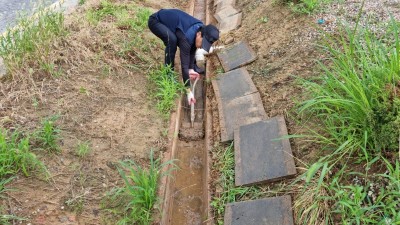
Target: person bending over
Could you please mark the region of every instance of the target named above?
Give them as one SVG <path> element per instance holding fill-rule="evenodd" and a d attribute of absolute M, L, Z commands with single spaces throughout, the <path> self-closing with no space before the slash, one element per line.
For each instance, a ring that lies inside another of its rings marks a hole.
<path fill-rule="evenodd" d="M 169 65 L 171 69 L 174 69 L 174 61 L 177 48 L 179 46 L 183 81 L 187 89 L 187 96 L 189 105 L 196 102 L 193 94 L 190 89 L 190 79 L 194 80 L 200 76 L 194 69 L 195 53 L 197 48 L 201 48 L 208 52 L 213 43 L 219 39 L 219 30 L 213 25 L 204 25 L 201 21 L 182 11 L 177 9 L 162 9 L 148 17 L 148 26 L 152 33 L 162 40 L 165 46 L 165 65 Z"/>

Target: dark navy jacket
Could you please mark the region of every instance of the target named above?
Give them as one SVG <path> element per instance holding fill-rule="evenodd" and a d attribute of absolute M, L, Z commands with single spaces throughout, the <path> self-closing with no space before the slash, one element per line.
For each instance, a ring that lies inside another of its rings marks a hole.
<path fill-rule="evenodd" d="M 172 31 L 176 33 L 177 28 L 178 29 L 182 31 L 189 42 L 190 45 L 193 45 L 195 39 L 196 33 L 201 26 L 203 26 L 203 23 L 199 20 L 180 10 L 176 9 L 161 9 L 156 15 L 157 18 L 159 22 L 160 22 L 166 26 Z"/>

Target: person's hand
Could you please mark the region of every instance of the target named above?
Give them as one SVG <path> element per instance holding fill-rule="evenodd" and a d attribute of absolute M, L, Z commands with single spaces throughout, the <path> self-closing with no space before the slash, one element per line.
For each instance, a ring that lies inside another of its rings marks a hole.
<path fill-rule="evenodd" d="M 195 79 L 200 78 L 200 74 L 196 72 L 192 69 L 189 69 L 189 76 L 190 80 L 197 80 Z"/>
<path fill-rule="evenodd" d="M 188 103 L 189 105 L 194 104 L 196 103 L 196 99 L 195 99 L 194 95 L 190 89 L 188 89 L 187 92 L 187 97 Z"/>

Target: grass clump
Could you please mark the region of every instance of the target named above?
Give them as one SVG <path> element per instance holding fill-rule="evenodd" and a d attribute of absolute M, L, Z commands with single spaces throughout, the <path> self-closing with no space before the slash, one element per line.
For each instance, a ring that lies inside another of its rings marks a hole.
<path fill-rule="evenodd" d="M 372 155 L 384 151 L 393 151 L 398 150 L 398 139 L 400 132 L 400 101 L 399 97 L 400 89 L 400 59 L 399 55 L 400 47 L 397 24 L 393 23 L 388 28 L 385 40 L 394 40 L 384 43 L 367 29 L 361 30 L 355 34 L 348 29 L 340 38 L 330 40 L 325 49 L 330 56 L 331 62 L 330 66 L 321 65 L 324 73 L 321 77 L 311 81 L 304 81 L 304 87 L 308 88 L 309 99 L 301 104 L 299 111 L 318 119 L 324 126 L 322 134 L 327 134 L 327 138 L 322 138 L 325 144 L 330 145 L 336 148 L 346 143 L 343 150 L 360 151 L 368 158 Z"/>
<path fill-rule="evenodd" d="M 120 11 L 126 12 L 127 10 L 125 6 L 120 6 L 112 3 L 112 2 L 105 0 L 101 0 L 100 3 L 99 7 L 94 9 L 90 9 L 87 13 L 87 17 L 88 21 L 94 24 L 96 24 L 103 19 L 108 16 L 115 16 L 120 13 L 122 12 Z"/>
<path fill-rule="evenodd" d="M 64 27 L 64 16 L 62 12 L 56 12 L 40 8 L 32 17 L 24 16 L 17 21 L 17 26 L 13 28 L 8 28 L 6 32 L 0 38 L 0 55 L 4 60 L 7 66 L 7 68 L 13 70 L 22 67 L 27 62 L 32 60 L 39 61 L 44 64 L 49 64 L 48 54 L 52 48 L 51 41 L 57 37 L 66 35 L 66 31 Z"/>
<path fill-rule="evenodd" d="M 42 121 L 42 126 L 39 130 L 34 133 L 34 138 L 39 146 L 39 147 L 48 151 L 49 152 L 60 152 L 60 148 L 58 144 L 58 142 L 60 138 L 60 134 L 61 130 L 57 127 L 55 123 L 58 118 L 58 116 L 54 116 L 47 118 Z"/>
<path fill-rule="evenodd" d="M 327 4 L 333 0 L 300 0 L 295 2 L 294 1 L 290 1 L 289 4 L 289 8 L 290 6 L 291 10 L 297 13 L 304 14 L 311 14 L 316 11 L 320 9 L 324 4 Z"/>
<path fill-rule="evenodd" d="M 171 160 L 165 163 L 161 163 L 161 158 L 155 159 L 153 149 L 150 154 L 150 164 L 148 168 L 145 168 L 130 160 L 121 162 L 118 170 L 124 181 L 125 186 L 114 190 L 112 194 L 108 196 L 112 200 L 108 202 L 115 203 L 120 207 L 124 208 L 115 210 L 119 214 L 123 213 L 122 218 L 118 221 L 117 225 L 134 224 L 147 225 L 151 224 L 154 219 L 152 216 L 155 211 L 157 200 L 158 202 L 157 195 L 158 182 L 161 177 L 170 175 L 171 171 L 176 169 L 176 165 Z M 169 167 L 171 169 L 165 169 Z"/>
<path fill-rule="evenodd" d="M 180 94 L 184 91 L 185 87 L 182 83 L 178 81 L 177 74 L 173 71 L 172 71 L 170 67 L 164 66 L 160 66 L 159 68 L 152 71 L 149 73 L 148 78 L 151 84 L 150 91 L 150 97 L 155 100 L 157 110 L 163 115 L 167 118 L 170 112 L 175 106 L 176 99 L 179 98 Z"/>
<path fill-rule="evenodd" d="M 225 206 L 229 203 L 247 199 L 254 199 L 262 195 L 262 191 L 256 187 L 235 187 L 235 163 L 234 156 L 233 143 L 225 148 L 221 146 L 216 147 L 213 151 L 215 155 L 212 157 L 217 161 L 213 164 L 213 168 L 220 174 L 219 178 L 216 183 L 217 189 L 222 191 L 217 191 L 212 200 L 211 201 L 211 206 L 213 207 L 215 218 L 216 223 L 219 225 L 224 225 L 224 220 Z"/>
<path fill-rule="evenodd" d="M 87 156 L 91 152 L 90 143 L 86 141 L 87 142 L 82 142 L 78 143 L 75 153 L 81 158 L 83 158 Z"/>
<path fill-rule="evenodd" d="M 400 165 L 398 159 L 400 128 L 400 72 L 400 46 L 398 25 L 395 21 L 386 26 L 386 33 L 373 34 L 367 27 L 353 30 L 346 28 L 337 36 L 327 38 L 324 43 L 324 49 L 329 57 L 329 62 L 321 65 L 323 75 L 313 80 L 303 80 L 304 87 L 307 89 L 308 99 L 300 104 L 298 113 L 305 118 L 313 118 L 318 124 L 318 128 L 311 130 L 311 135 L 307 138 L 319 143 L 326 154 L 315 163 L 309 166 L 306 173 L 296 182 L 303 183 L 303 190 L 299 192 L 295 204 L 295 214 L 299 224 L 400 224 L 400 199 L 399 193 Z"/>
<path fill-rule="evenodd" d="M 43 163 L 37 159 L 36 155 L 31 151 L 30 141 L 29 137 L 24 137 L 21 132 L 15 131 L 10 133 L 1 127 L 0 132 L 0 179 L 16 174 L 21 171 L 24 175 L 29 176 L 31 172 L 38 172 L 46 173 L 46 169 Z"/>

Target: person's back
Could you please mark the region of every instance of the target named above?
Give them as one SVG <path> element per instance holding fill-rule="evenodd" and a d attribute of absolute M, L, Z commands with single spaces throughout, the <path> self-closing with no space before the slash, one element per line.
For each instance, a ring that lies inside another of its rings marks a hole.
<path fill-rule="evenodd" d="M 175 33 L 176 29 L 180 29 L 185 35 L 189 28 L 198 23 L 202 25 L 203 24 L 201 21 L 182 11 L 177 9 L 160 9 L 162 10 L 158 11 L 156 15 L 158 20 L 165 25 L 172 31 Z"/>

